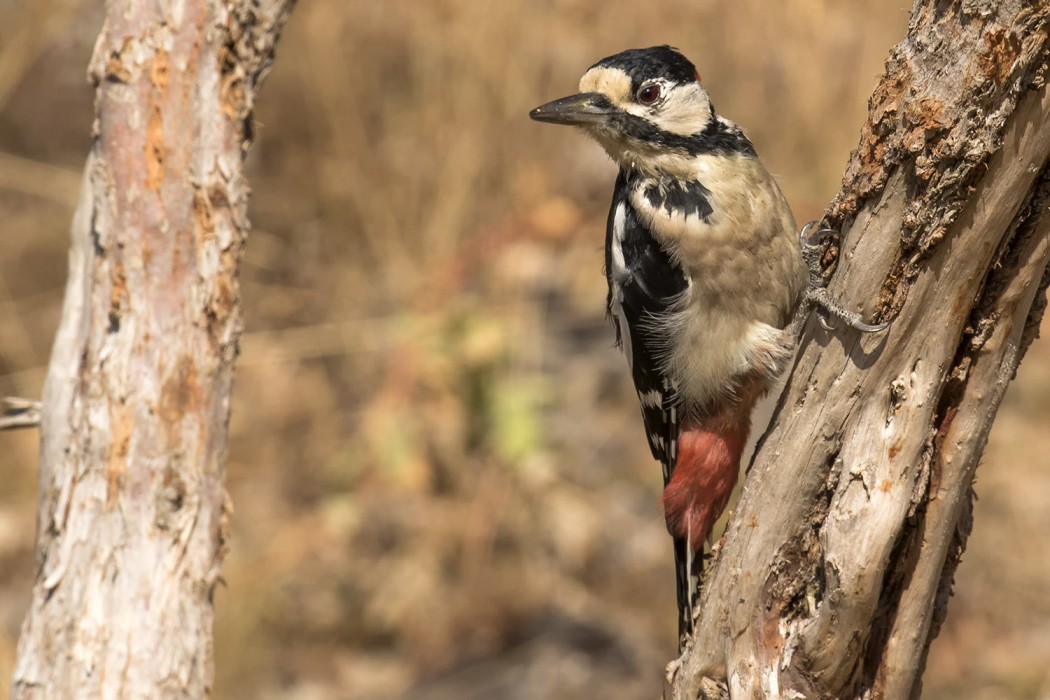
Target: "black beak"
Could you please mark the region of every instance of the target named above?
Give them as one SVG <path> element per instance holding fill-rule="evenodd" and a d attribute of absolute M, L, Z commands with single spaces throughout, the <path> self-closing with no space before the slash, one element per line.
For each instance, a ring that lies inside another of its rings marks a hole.
<path fill-rule="evenodd" d="M 533 109 L 529 114 L 530 118 L 537 121 L 561 124 L 582 126 L 605 122 L 608 117 L 617 111 L 607 97 L 599 93 L 582 93 L 558 99 Z"/>

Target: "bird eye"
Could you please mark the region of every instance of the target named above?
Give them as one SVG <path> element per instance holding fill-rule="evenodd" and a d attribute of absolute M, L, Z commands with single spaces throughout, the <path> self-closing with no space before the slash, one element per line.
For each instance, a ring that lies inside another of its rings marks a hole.
<path fill-rule="evenodd" d="M 641 87 L 637 93 L 636 97 L 639 102 L 646 105 L 650 105 L 656 102 L 661 97 L 661 89 L 659 84 L 653 83 Z"/>

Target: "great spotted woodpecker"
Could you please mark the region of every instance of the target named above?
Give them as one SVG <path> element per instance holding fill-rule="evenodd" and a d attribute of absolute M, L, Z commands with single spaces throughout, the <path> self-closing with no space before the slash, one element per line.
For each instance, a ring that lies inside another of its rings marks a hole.
<path fill-rule="evenodd" d="M 819 261 L 805 239 L 799 247 L 794 219 L 786 199 L 739 126 L 717 114 L 692 62 L 669 45 L 625 51 L 597 62 L 581 78 L 580 93 L 539 106 L 529 114 L 534 120 L 582 127 L 620 166 L 608 219 L 605 252 L 608 312 L 633 376 L 652 453 L 662 464 L 665 487 L 663 498 L 665 521 L 674 541 L 681 643 L 690 632 L 704 544 L 734 489 L 755 403 L 767 391 L 792 357 L 801 323 L 803 299 L 815 301 L 861 330 L 879 330 L 831 303 L 820 286 Z"/>

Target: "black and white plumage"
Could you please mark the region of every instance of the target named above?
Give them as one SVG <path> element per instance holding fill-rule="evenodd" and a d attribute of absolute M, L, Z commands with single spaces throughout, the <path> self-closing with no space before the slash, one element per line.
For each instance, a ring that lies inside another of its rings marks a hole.
<path fill-rule="evenodd" d="M 677 437 L 677 412 L 674 400 L 674 390 L 661 366 L 664 339 L 658 327 L 645 321 L 663 318 L 672 311 L 672 304 L 687 290 L 689 282 L 680 268 L 640 222 L 628 196 L 634 187 L 629 176 L 621 172 L 617 180 L 609 216 L 605 246 L 605 267 L 609 290 L 607 306 L 616 330 L 616 338 L 628 361 L 638 396 L 650 446 L 654 457 L 664 465 L 664 482 L 669 479 Z"/>
<path fill-rule="evenodd" d="M 619 167 L 607 227 L 605 263 L 609 291 L 607 307 L 632 373 L 652 454 L 663 464 L 665 518 L 675 543 L 680 632 L 690 632 L 703 544 L 734 486 L 755 400 L 767 391 L 793 352 L 794 336 L 786 328 L 803 294 L 807 279 L 791 211 L 776 182 L 759 161 L 754 148 L 739 127 L 716 113 L 693 64 L 675 49 L 663 46 L 626 51 L 599 61 L 581 78 L 580 93 L 544 105 L 531 112 L 533 119 L 580 126 L 606 150 Z"/>

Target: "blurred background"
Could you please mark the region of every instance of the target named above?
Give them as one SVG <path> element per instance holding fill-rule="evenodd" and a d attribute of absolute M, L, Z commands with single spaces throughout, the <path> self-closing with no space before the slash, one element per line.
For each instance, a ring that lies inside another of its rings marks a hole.
<path fill-rule="evenodd" d="M 307 700 L 655 697 L 675 645 L 672 560 L 659 509 L 660 469 L 649 455 L 633 391 L 605 318 L 601 245 L 615 170 L 601 151 L 570 130 L 531 123 L 526 112 L 543 101 L 570 93 L 589 64 L 625 48 L 671 42 L 695 60 L 720 112 L 744 125 L 770 169 L 778 174 L 800 221 L 816 218 L 835 192 L 887 51 L 904 35 L 908 8 L 901 3 L 754 0 L 679 2 L 400 0 L 311 0 L 294 11 L 257 108 L 258 139 L 249 158 L 253 227 L 242 271 L 245 330 L 234 398 L 227 477 L 235 508 L 232 545 L 217 600 L 215 697 Z M 0 0 L 0 395 L 39 397 L 63 289 L 69 224 L 89 139 L 93 95 L 84 72 L 102 17 L 101 3 L 82 0 Z M 1002 409 L 979 475 L 976 527 L 957 577 L 956 595 L 926 672 L 926 698 L 1050 698 L 1050 341 L 1035 343 Z M 0 698 L 7 698 L 17 636 L 30 593 L 36 493 L 37 434 L 0 433 Z"/>

